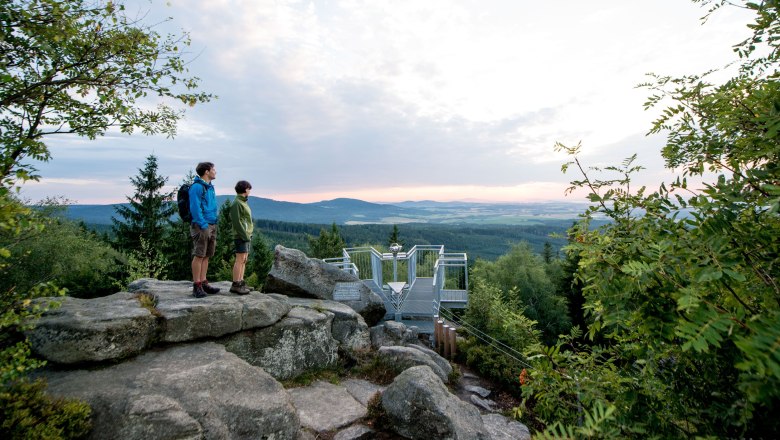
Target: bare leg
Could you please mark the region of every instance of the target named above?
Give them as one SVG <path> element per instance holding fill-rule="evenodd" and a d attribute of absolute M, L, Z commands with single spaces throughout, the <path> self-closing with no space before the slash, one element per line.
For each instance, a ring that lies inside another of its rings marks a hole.
<path fill-rule="evenodd" d="M 232 277 L 234 282 L 242 281 L 241 280 L 241 256 L 244 255 L 240 253 L 236 253 L 235 255 L 235 259 L 232 272 Z"/>
<path fill-rule="evenodd" d="M 206 276 L 209 263 L 209 257 L 203 257 L 202 260 L 201 266 L 201 270 L 199 275 L 200 277 L 200 281 L 203 281 L 207 279 L 207 276 Z"/>
<path fill-rule="evenodd" d="M 202 282 L 205 277 L 201 277 L 201 273 L 205 274 L 203 267 L 204 257 L 200 257 L 194 256 L 191 265 L 193 282 L 195 283 Z M 206 258 L 206 262 L 208 261 Z"/>
<path fill-rule="evenodd" d="M 244 277 L 245 269 L 248 257 L 248 253 L 244 253 L 240 254 L 237 254 L 237 257 L 240 257 L 240 262 L 238 258 L 237 262 L 239 266 L 239 276 L 238 280 L 244 280 Z"/>

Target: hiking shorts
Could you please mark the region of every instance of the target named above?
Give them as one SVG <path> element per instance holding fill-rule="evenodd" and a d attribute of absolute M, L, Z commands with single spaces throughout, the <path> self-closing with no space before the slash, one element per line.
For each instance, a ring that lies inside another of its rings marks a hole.
<path fill-rule="evenodd" d="M 214 256 L 216 244 L 216 225 L 210 224 L 206 230 L 200 228 L 197 224 L 194 223 L 190 225 L 190 232 L 193 244 L 192 255 L 198 257 L 209 257 Z"/>
<path fill-rule="evenodd" d="M 251 246 L 251 242 L 242 240 L 243 239 L 236 239 L 234 240 L 235 246 L 235 253 L 239 254 L 240 253 L 249 253 L 250 251 Z"/>

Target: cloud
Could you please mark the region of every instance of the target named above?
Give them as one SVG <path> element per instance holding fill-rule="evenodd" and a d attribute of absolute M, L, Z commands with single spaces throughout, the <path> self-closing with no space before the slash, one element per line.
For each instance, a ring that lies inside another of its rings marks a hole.
<path fill-rule="evenodd" d="M 579 1 L 542 2 L 444 0 L 383 2 L 348 0 L 336 2 L 283 0 L 168 0 L 168 6 L 140 1 L 140 8 L 150 9 L 150 23 L 172 15 L 175 21 L 162 24 L 159 31 L 190 29 L 193 40 L 190 73 L 202 78 L 202 88 L 220 98 L 188 110 L 175 139 L 111 133 L 92 142 L 64 137 L 52 141 L 53 162 L 39 166 L 44 176 L 60 179 L 104 179 L 119 182 L 113 189 L 118 200 L 131 191 L 128 183 L 149 153 L 159 156 L 160 172 L 176 183 L 201 160 L 218 164 L 217 190 L 229 195 L 236 180 L 248 179 L 261 194 L 382 194 L 382 188 L 400 188 L 421 198 L 462 192 L 465 199 L 487 193 L 522 198 L 548 192 L 521 190 L 532 185 L 565 186 L 569 179 L 558 170 L 567 157 L 552 150 L 556 140 L 570 145 L 583 141 L 583 157 L 597 163 L 616 163 L 639 147 L 640 156 L 659 147 L 662 141 L 643 138 L 654 115 L 641 109 L 647 93 L 634 87 L 648 71 L 676 74 L 701 71 L 732 59 L 731 46 L 743 33 L 744 16 L 724 10 L 706 26 L 697 25 L 704 9 L 678 0 L 663 0 L 639 4 L 617 0 L 606 0 L 596 5 Z M 653 174 L 662 171 L 660 158 L 652 160 Z M 59 187 L 75 193 L 77 186 L 63 183 Z"/>

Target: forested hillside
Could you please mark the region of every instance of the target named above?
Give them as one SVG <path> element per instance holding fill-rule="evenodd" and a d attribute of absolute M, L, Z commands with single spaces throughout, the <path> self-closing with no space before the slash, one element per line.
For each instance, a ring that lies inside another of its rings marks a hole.
<path fill-rule="evenodd" d="M 566 242 L 566 230 L 572 226 L 574 220 L 546 220 L 544 224 L 532 225 L 468 225 L 418 224 L 414 223 L 398 225 L 400 243 L 407 247 L 429 244 L 444 245 L 448 251 L 468 253 L 470 260 L 479 258 L 493 260 L 506 253 L 512 245 L 521 242 L 527 242 L 536 254 L 542 254 L 546 243 L 552 246 L 553 253 L 557 255 Z M 308 237 L 319 235 L 322 229 L 329 229 L 330 225 L 299 223 L 257 219 L 255 223 L 256 231 L 263 235 L 271 248 L 277 244 L 298 249 L 309 252 Z M 341 236 L 348 247 L 371 245 L 386 245 L 394 225 L 365 224 L 367 225 L 345 225 L 337 226 Z M 99 233 L 111 234 L 111 228 L 106 225 L 88 224 L 89 228 Z"/>
<path fill-rule="evenodd" d="M 512 244 L 524 241 L 528 243 L 535 252 L 541 253 L 546 243 L 550 243 L 556 253 L 566 243 L 565 232 L 572 225 L 572 221 L 559 220 L 546 222 L 542 225 L 522 226 L 496 225 L 448 225 L 408 224 L 398 225 L 400 243 L 408 248 L 414 245 L 444 245 L 449 252 L 467 252 L 470 259 L 480 258 L 494 260 L 508 251 Z M 326 225 L 292 223 L 266 220 L 256 220 L 256 225 L 271 244 L 279 244 L 307 251 L 307 236 L 317 236 L 322 228 L 330 228 Z M 371 225 L 352 225 L 338 226 L 339 231 L 347 246 L 351 247 L 376 244 L 387 245 L 394 225 Z"/>

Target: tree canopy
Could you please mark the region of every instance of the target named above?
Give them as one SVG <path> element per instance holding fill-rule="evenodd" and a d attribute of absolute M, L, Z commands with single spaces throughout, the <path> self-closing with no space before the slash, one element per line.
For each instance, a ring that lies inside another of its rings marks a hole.
<path fill-rule="evenodd" d="M 334 221 L 329 232 L 323 228 L 322 228 L 318 237 L 307 236 L 311 257 L 323 259 L 340 257 L 342 253 L 342 249 L 346 247 L 346 245 L 341 235 L 337 226 Z"/>
<path fill-rule="evenodd" d="M 777 1 L 738 4 L 756 13 L 752 37 L 734 46 L 740 59 L 730 80 L 715 84 L 710 73 L 674 78 L 655 74 L 645 86 L 651 93 L 646 107 L 662 109 L 650 132 L 667 134 L 667 142 L 662 152 L 668 167 L 680 170 L 678 178 L 651 192 L 631 187 L 632 176 L 641 170 L 634 157 L 602 170 L 585 168 L 578 158 L 579 147 L 558 146 L 575 156 L 564 168 L 577 167 L 583 176 L 571 187 L 588 189 L 593 205 L 571 232 L 573 239 L 568 251 L 578 258 L 578 278 L 582 285 L 591 338 L 598 338 L 600 345 L 578 346 L 570 338 L 541 352 L 525 396 L 536 400 L 537 415 L 551 425 L 549 436 L 629 437 L 652 434 L 662 437 L 777 437 L 780 421 L 765 416 L 780 409 L 780 191 L 779 132 L 780 126 L 780 52 L 780 24 Z M 588 223 L 594 214 L 607 215 L 613 222 L 595 229 Z M 703 1 L 713 12 L 732 1 Z M 698 187 L 688 183 L 691 176 L 704 182 Z"/>
<path fill-rule="evenodd" d="M 175 101 L 190 105 L 210 100 L 212 95 L 197 91 L 199 78 L 187 76 L 187 65 L 183 57 L 190 42 L 188 34 L 160 36 L 151 26 L 126 15 L 122 1 L 84 0 L 20 0 L 0 2 L 0 144 L 0 184 L 6 186 L 35 177 L 34 168 L 27 160 L 48 161 L 52 154 L 43 139 L 48 135 L 70 133 L 93 139 L 104 134 L 110 127 L 118 127 L 122 133 L 131 133 L 138 129 L 145 134 L 161 133 L 171 136 L 176 135 L 176 123 L 183 113 L 172 106 Z"/>

